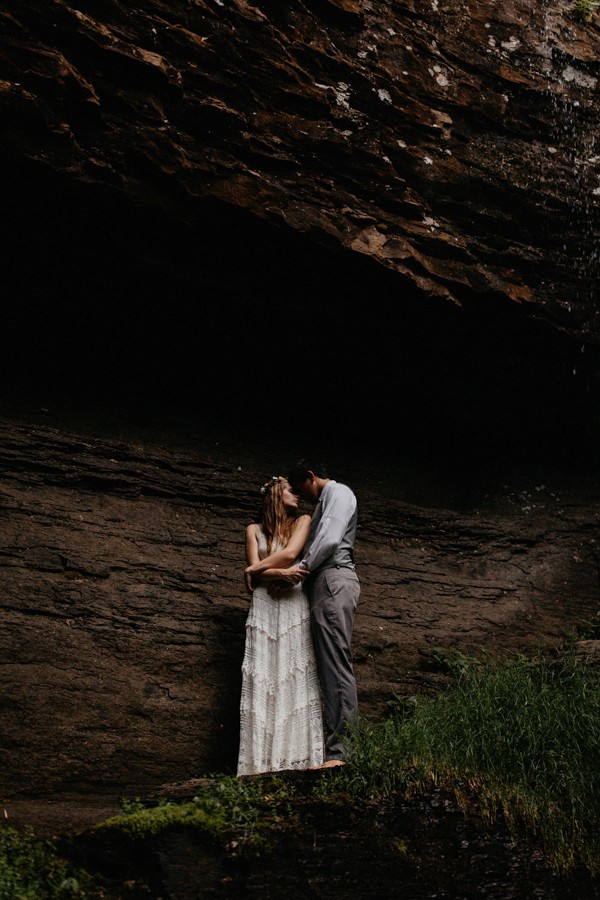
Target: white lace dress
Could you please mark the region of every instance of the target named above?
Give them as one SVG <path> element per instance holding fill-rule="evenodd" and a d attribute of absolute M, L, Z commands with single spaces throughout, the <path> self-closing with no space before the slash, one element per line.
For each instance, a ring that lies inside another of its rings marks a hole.
<path fill-rule="evenodd" d="M 246 626 L 245 653 L 242 668 L 243 681 L 240 708 L 240 742 L 237 775 L 246 775 L 290 769 L 302 769 L 322 764 L 324 756 L 323 724 L 319 684 L 310 628 L 309 603 L 303 585 L 292 586 L 278 599 L 271 598 L 265 587 L 257 587 L 254 591 Z M 266 556 L 266 538 L 258 525 L 259 531 L 259 552 L 262 559 Z"/>

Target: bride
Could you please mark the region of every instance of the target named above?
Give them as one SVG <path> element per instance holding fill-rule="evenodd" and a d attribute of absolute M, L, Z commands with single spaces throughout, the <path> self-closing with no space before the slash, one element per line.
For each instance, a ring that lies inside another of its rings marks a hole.
<path fill-rule="evenodd" d="M 264 496 L 261 525 L 251 524 L 246 529 L 246 583 L 253 596 L 246 626 L 245 653 L 242 668 L 243 679 L 240 708 L 240 742 L 237 775 L 246 775 L 289 769 L 303 769 L 320 766 L 324 756 L 322 715 L 319 685 L 310 629 L 310 616 L 308 598 L 298 577 L 287 572 L 299 556 L 306 541 L 311 516 L 298 514 L 298 497 L 293 493 L 287 480 L 278 475 L 261 488 Z"/>

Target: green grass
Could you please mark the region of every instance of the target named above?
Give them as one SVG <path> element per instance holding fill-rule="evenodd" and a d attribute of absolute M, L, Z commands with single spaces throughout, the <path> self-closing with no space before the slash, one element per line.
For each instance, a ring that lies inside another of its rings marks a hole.
<path fill-rule="evenodd" d="M 36 839 L 31 829 L 20 832 L 8 826 L 1 826 L 0 831 L 0 900 L 66 900 L 66 898 L 89 897 L 90 880 L 88 874 L 75 869 L 71 864 L 59 856 L 51 842 Z"/>
<path fill-rule="evenodd" d="M 336 772 L 336 788 L 358 796 L 388 796 L 397 791 L 409 792 L 443 784 L 460 800 L 476 794 L 480 810 L 491 818 L 501 811 L 512 828 L 526 827 L 539 841 L 551 864 L 564 873 L 576 862 L 582 862 L 595 872 L 600 869 L 600 690 L 597 676 L 570 656 L 560 662 L 520 657 L 515 660 L 463 666 L 455 685 L 437 698 L 416 703 L 413 715 L 395 715 L 371 727 L 364 727 L 354 738 L 351 764 Z"/>

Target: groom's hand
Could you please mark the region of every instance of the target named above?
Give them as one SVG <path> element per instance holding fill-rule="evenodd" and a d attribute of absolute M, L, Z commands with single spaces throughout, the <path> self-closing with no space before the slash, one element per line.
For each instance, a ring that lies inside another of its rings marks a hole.
<path fill-rule="evenodd" d="M 297 566 L 293 566 L 289 568 L 278 570 L 278 575 L 277 580 L 270 583 L 267 589 L 269 594 L 273 597 L 277 598 L 287 591 L 291 585 L 297 585 L 302 579 L 302 578 Z"/>
<path fill-rule="evenodd" d="M 298 566 L 295 565 L 289 568 L 279 570 L 278 575 L 278 580 L 284 581 L 285 583 L 294 585 L 300 582 L 302 579 Z"/>

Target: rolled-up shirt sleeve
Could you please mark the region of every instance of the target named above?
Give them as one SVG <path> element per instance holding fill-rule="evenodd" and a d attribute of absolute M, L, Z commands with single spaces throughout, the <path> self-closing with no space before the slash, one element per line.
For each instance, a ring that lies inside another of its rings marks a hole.
<path fill-rule="evenodd" d="M 300 568 L 313 572 L 323 565 L 335 551 L 343 539 L 356 508 L 356 498 L 349 489 L 332 491 L 323 501 L 321 517 L 311 538 L 304 556 L 299 564 Z"/>

